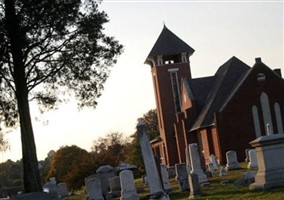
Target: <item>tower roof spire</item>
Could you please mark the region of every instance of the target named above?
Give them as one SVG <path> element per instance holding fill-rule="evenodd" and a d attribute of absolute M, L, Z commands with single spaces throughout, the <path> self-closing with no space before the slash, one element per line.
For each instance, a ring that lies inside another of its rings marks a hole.
<path fill-rule="evenodd" d="M 165 23 L 164 22 L 164 27 L 152 49 L 146 59 L 145 63 L 147 63 L 147 60 L 156 56 L 161 55 L 172 55 L 185 52 L 192 54 L 195 50 L 187 44 L 172 32 L 166 27 Z"/>

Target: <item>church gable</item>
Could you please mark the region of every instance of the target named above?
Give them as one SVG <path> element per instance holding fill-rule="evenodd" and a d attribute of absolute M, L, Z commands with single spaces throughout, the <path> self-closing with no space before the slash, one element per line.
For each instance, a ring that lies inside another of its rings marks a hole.
<path fill-rule="evenodd" d="M 191 128 L 191 131 L 204 127 L 213 125 L 215 122 L 214 114 L 219 111 L 219 110 L 223 105 L 234 90 L 234 89 L 242 79 L 248 71 L 250 67 L 235 57 L 233 57 L 230 59 L 219 68 L 214 76 L 214 80 L 207 97 L 203 106 L 195 122 Z"/>
<path fill-rule="evenodd" d="M 284 81 L 281 77 L 268 67 L 261 62 L 257 62 L 251 69 L 245 77 L 239 84 L 220 110 L 221 114 L 224 118 L 231 116 L 235 116 L 238 118 L 247 119 L 242 123 L 244 127 L 249 121 L 253 124 L 253 128 L 250 132 L 254 132 L 255 138 L 259 137 L 263 135 L 267 134 L 267 123 L 270 127 L 270 132 L 276 133 L 279 132 L 283 133 L 283 123 L 284 115 L 283 117 L 284 103 L 283 97 L 284 89 Z"/>

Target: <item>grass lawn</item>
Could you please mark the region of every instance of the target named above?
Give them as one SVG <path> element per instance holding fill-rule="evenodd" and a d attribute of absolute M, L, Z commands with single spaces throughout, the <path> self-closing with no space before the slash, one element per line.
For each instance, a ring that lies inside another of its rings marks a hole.
<path fill-rule="evenodd" d="M 242 178 L 242 174 L 247 170 L 245 167 L 248 163 L 242 163 L 243 168 L 239 170 L 229 171 L 227 176 L 219 177 L 218 173 L 214 174 L 213 178 L 208 178 L 209 182 L 210 182 L 210 186 L 206 187 L 202 187 L 203 196 L 196 198 L 199 199 L 223 199 L 238 200 L 242 199 L 247 200 L 253 200 L 257 199 L 264 200 L 264 199 L 271 200 L 284 200 L 284 188 L 279 188 L 266 191 L 259 190 L 255 191 L 253 190 L 249 190 L 248 185 L 238 186 L 234 185 L 234 181 L 238 179 Z M 189 196 L 189 192 L 179 192 L 178 187 L 178 182 L 174 179 L 170 179 L 171 186 L 173 187 L 173 190 L 170 194 L 170 199 L 183 200 L 187 200 Z M 80 190 L 75 192 L 72 196 L 62 199 L 65 200 L 86 200 L 84 190 Z M 149 194 L 149 188 L 145 188 L 144 192 L 139 194 L 141 200 L 147 200 L 147 194 Z M 144 187 L 143 182 L 142 184 L 142 179 L 136 179 L 134 184 L 138 187 Z M 220 181 L 228 179 L 229 183 L 225 185 L 221 185 Z M 114 198 L 117 200 L 120 198 Z"/>

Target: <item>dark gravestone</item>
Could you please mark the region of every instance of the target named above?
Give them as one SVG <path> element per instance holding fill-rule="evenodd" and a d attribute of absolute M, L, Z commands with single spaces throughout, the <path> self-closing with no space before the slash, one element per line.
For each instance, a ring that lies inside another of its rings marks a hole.
<path fill-rule="evenodd" d="M 58 195 L 55 193 L 48 193 L 40 192 L 37 192 L 33 193 L 27 193 L 18 195 L 11 197 L 11 200 L 59 200 Z"/>
<path fill-rule="evenodd" d="M 193 199 L 197 197 L 202 195 L 202 193 L 200 189 L 199 180 L 198 175 L 194 173 L 191 173 L 189 176 L 189 182 L 190 190 L 190 194 L 189 199 Z"/>

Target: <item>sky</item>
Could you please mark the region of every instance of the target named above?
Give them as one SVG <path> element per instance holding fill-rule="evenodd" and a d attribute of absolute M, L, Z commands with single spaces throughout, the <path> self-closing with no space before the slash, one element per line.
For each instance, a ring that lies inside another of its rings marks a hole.
<path fill-rule="evenodd" d="M 78 111 L 75 101 L 71 99 L 68 104 L 61 105 L 58 110 L 40 114 L 33 104 L 31 108 L 37 153 L 39 161 L 45 159 L 50 150 L 58 150 L 61 146 L 70 145 L 76 145 L 90 152 L 93 141 L 112 132 L 119 132 L 128 137 L 135 132 L 137 119 L 156 107 L 150 67 L 143 63 L 157 39 L 164 25 L 193 48 L 195 52 L 190 58 L 191 71 L 193 78 L 208 76 L 212 76 L 220 66 L 233 56 L 235 56 L 250 66 L 254 65 L 256 57 L 261 57 L 263 62 L 272 69 L 281 68 L 283 77 L 284 73 L 283 68 L 283 1 L 168 1 L 140 0 L 134 1 L 104 0 L 98 7 L 107 13 L 110 21 L 105 25 L 105 33 L 110 36 L 114 36 L 124 47 L 124 53 L 118 58 L 118 62 L 112 69 L 96 108 L 88 108 Z M 5 135 L 5 139 L 9 142 L 11 149 L 1 155 L 1 162 L 11 159 L 15 161 L 22 158 L 21 150 L 20 131 L 17 129 Z"/>

